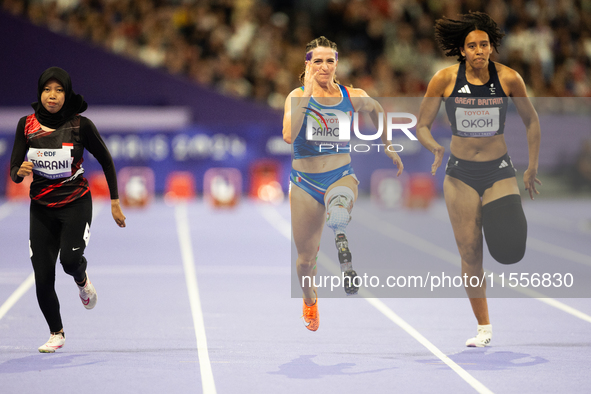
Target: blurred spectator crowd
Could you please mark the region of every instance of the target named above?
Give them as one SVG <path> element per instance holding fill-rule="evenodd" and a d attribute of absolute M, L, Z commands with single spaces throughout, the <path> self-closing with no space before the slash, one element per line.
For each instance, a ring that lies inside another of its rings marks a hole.
<path fill-rule="evenodd" d="M 456 58 L 446 58 L 434 43 L 434 21 L 444 15 L 451 18 L 471 10 L 488 12 L 507 35 L 493 58 L 517 70 L 523 76 L 531 96 L 544 97 L 591 97 L 591 1 L 587 0 L 242 0 L 0 0 L 3 9 L 57 33 L 68 35 L 179 76 L 213 88 L 225 94 L 255 100 L 281 110 L 288 93 L 300 84 L 298 78 L 304 67 L 305 45 L 322 34 L 339 45 L 337 77 L 342 84 L 363 88 L 373 97 L 409 96 L 421 98 L 430 79 L 438 69 L 456 63 Z"/>

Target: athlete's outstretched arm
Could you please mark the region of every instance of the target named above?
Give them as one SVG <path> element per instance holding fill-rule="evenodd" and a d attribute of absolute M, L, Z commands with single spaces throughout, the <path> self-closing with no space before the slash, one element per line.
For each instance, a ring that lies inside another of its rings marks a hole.
<path fill-rule="evenodd" d="M 525 185 L 525 189 L 529 192 L 530 198 L 534 200 L 534 194 L 539 194 L 536 188 L 536 183 L 542 185 L 541 181 L 537 178 L 541 132 L 540 124 L 537 112 L 531 103 L 526 92 L 526 88 L 522 78 L 517 72 L 511 70 L 510 77 L 506 80 L 509 86 L 510 94 L 521 118 L 526 128 L 528 147 L 529 160 L 528 169 L 524 172 L 523 179 Z"/>
<path fill-rule="evenodd" d="M 447 77 L 442 69 L 433 77 L 428 86 L 427 91 L 421 104 L 416 130 L 416 136 L 423 146 L 433 153 L 435 157 L 431 169 L 432 176 L 434 175 L 442 162 L 445 150 L 432 136 L 431 131 L 432 124 L 436 117 L 440 107 L 445 87 L 448 84 Z"/>

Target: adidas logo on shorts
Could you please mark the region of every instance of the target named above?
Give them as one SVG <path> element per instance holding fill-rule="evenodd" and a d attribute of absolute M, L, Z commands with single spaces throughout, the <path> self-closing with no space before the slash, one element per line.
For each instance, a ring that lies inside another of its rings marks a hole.
<path fill-rule="evenodd" d="M 509 166 L 507 162 L 504 159 L 499 166 L 499 168 L 509 167 L 507 166 Z"/>
<path fill-rule="evenodd" d="M 459 90 L 458 89 L 458 93 L 472 94 L 471 93 L 471 92 L 468 85 L 467 84 L 465 85 Z"/>

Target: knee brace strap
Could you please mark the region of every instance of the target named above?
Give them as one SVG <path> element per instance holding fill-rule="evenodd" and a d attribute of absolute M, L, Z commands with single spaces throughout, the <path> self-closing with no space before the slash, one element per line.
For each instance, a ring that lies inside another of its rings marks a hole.
<path fill-rule="evenodd" d="M 332 189 L 325 195 L 324 200 L 327 210 L 336 205 L 339 205 L 347 209 L 350 213 L 352 209 L 355 198 L 354 192 L 349 187 L 343 186 L 337 186 Z"/>
<path fill-rule="evenodd" d="M 519 262 L 523 257 L 525 253 L 527 234 L 527 224 L 519 195 L 508 195 L 487 204 L 482 207 L 482 224 L 485 237 L 490 254 L 494 259 L 503 264 L 513 264 Z"/>

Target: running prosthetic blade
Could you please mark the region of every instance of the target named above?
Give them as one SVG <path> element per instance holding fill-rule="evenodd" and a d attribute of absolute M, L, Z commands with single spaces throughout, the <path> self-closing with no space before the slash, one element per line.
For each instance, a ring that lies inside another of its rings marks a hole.
<path fill-rule="evenodd" d="M 344 233 L 339 233 L 336 237 L 335 242 L 338 253 L 338 256 L 344 281 L 343 285 L 346 293 L 349 296 L 358 294 L 359 287 L 354 285 L 354 280 L 357 276 L 356 272 L 352 268 L 352 261 L 351 254 L 348 247 L 348 242 L 346 237 Z"/>

